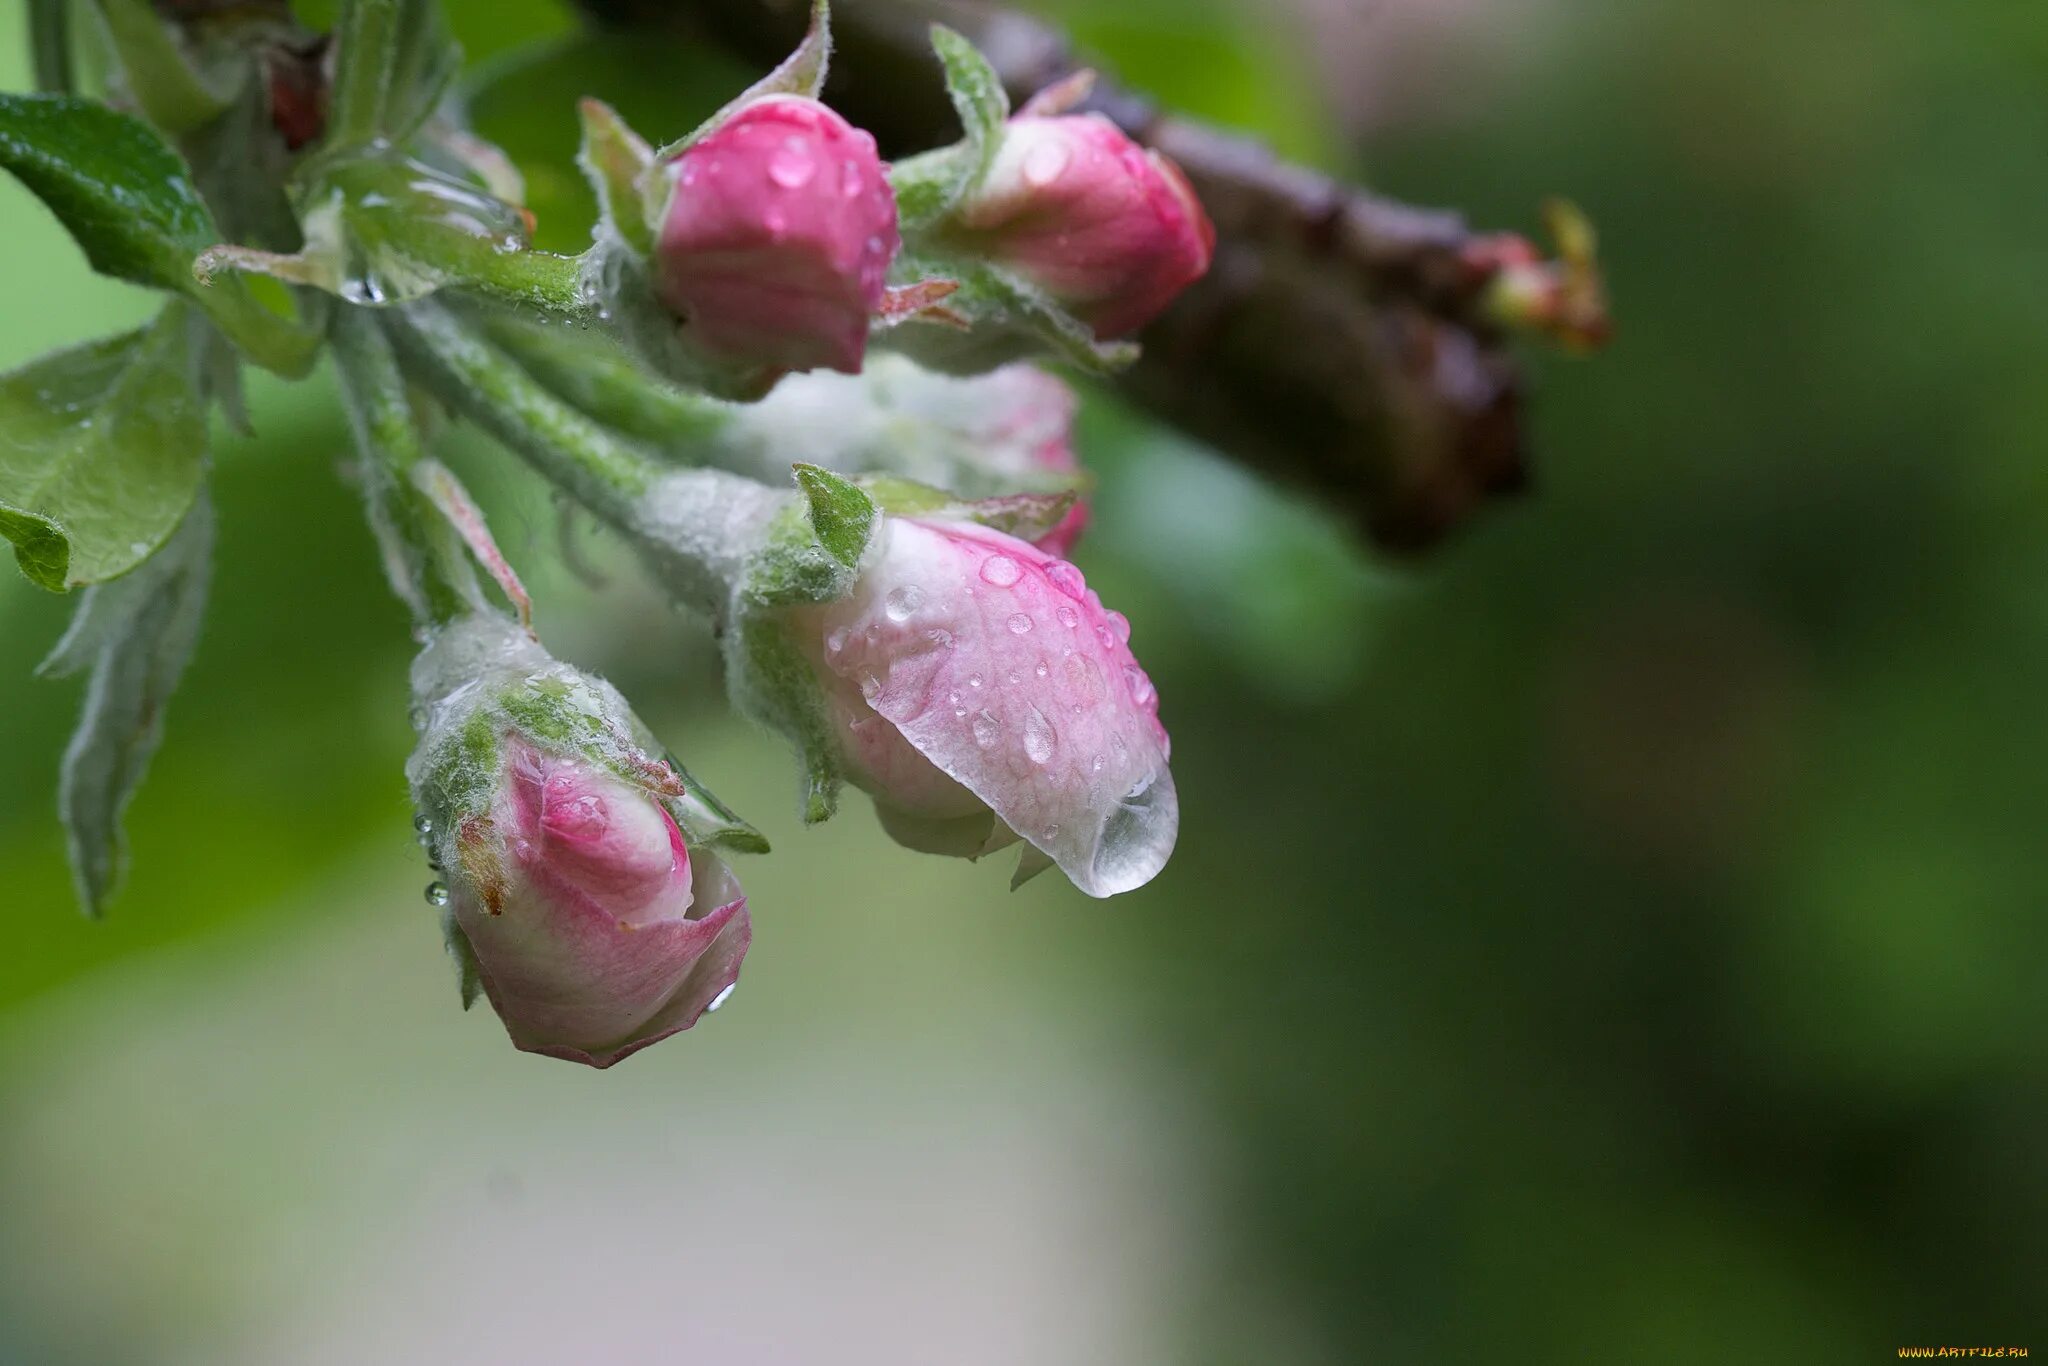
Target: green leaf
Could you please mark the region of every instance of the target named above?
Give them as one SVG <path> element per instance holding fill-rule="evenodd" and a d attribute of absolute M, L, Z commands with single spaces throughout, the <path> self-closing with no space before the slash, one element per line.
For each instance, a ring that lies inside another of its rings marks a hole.
<path fill-rule="evenodd" d="M 433 114 L 460 67 L 460 52 L 445 26 L 439 0 L 345 0 L 336 27 L 336 70 L 326 147 L 343 149 L 373 142 L 404 143 Z"/>
<path fill-rule="evenodd" d="M 217 239 L 213 222 L 179 155 L 141 120 L 77 97 L 0 94 L 0 161 L 48 205 L 84 250 L 93 268 L 104 274 L 161 289 L 189 290 L 192 258 Z"/>
<path fill-rule="evenodd" d="M 59 803 L 79 897 L 86 914 L 99 918 L 119 883 L 125 851 L 120 819 L 161 740 L 165 709 L 191 656 L 204 613 L 213 537 L 211 502 L 199 497 L 164 550 L 129 576 L 85 592 L 67 634 L 39 672 L 52 676 L 91 670 L 80 721 L 64 757 Z"/>
<path fill-rule="evenodd" d="M 32 581 L 54 591 L 111 579 L 134 568 L 162 545 L 191 507 L 203 475 L 208 449 L 202 402 L 193 386 L 190 315 L 174 304 L 149 328 L 49 355 L 0 379 L 0 532 L 15 544 L 19 566 Z"/>
<path fill-rule="evenodd" d="M 879 514 L 873 499 L 855 483 L 819 466 L 799 463 L 794 466 L 795 478 L 808 503 L 811 523 L 820 544 L 841 564 L 851 568 L 857 565 L 869 542 Z"/>
<path fill-rule="evenodd" d="M 862 477 L 860 484 L 887 514 L 974 522 L 1027 541 L 1034 541 L 1059 524 L 1076 502 L 1079 493 L 1072 489 L 1049 492 L 1022 492 L 965 500 L 945 491 L 891 475 Z"/>
<path fill-rule="evenodd" d="M 100 273 L 192 297 L 254 361 L 294 377 L 309 370 L 317 350 L 317 337 L 264 308 L 239 282 L 217 288 L 205 288 L 192 272 L 196 256 L 218 239 L 214 223 L 180 156 L 146 123 L 93 101 L 73 97 L 0 94 L 0 161 L 54 212 Z"/>

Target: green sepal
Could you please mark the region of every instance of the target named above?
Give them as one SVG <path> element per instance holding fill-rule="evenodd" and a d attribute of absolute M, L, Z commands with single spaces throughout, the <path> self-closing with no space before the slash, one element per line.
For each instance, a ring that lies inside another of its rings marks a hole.
<path fill-rule="evenodd" d="M 443 906 L 441 913 L 441 925 L 446 947 L 455 964 L 458 990 L 462 1008 L 467 1012 L 483 993 L 481 967 L 472 945 L 462 930 L 452 906 Z"/>
<path fill-rule="evenodd" d="M 644 198 L 655 159 L 653 149 L 607 104 L 587 97 L 579 103 L 582 138 L 576 162 L 593 189 L 602 218 L 626 246 L 644 258 L 652 255 L 655 246 L 654 231 L 644 210 Z"/>
<path fill-rule="evenodd" d="M 97 102 L 74 97 L 0 94 L 0 162 L 53 211 L 99 273 L 192 297 L 251 360 L 288 377 L 304 376 L 317 356 L 319 335 L 268 309 L 240 282 L 210 289 L 193 274 L 194 259 L 219 238 L 212 218 L 181 157 L 148 124 Z"/>
<path fill-rule="evenodd" d="M 682 793 L 661 797 L 663 804 L 676 820 L 691 848 L 714 847 L 737 853 L 766 854 L 771 851 L 769 842 L 757 829 L 734 813 L 678 763 L 671 754 L 665 758 L 681 780 Z"/>
<path fill-rule="evenodd" d="M 195 386 L 193 315 L 184 304 L 173 303 L 146 329 L 56 352 L 0 378 L 0 535 L 13 542 L 22 572 L 38 586 L 55 591 L 117 578 L 152 555 L 184 520 L 201 486 L 208 454 L 204 406 Z"/>
<path fill-rule="evenodd" d="M 806 498 L 811 525 L 820 545 L 840 563 L 850 569 L 858 565 L 874 533 L 879 514 L 874 500 L 855 482 L 816 465 L 798 463 L 793 467 L 797 484 Z"/>
<path fill-rule="evenodd" d="M 959 287 L 944 300 L 944 308 L 967 325 L 965 329 L 914 319 L 875 335 L 873 344 L 900 352 L 935 370 L 952 374 L 980 374 L 1018 360 L 1051 357 L 1094 375 L 1111 376 L 1132 364 L 1140 353 L 1136 342 L 1099 342 L 1091 329 L 1040 289 L 1010 271 L 984 260 L 922 245 L 898 256 L 891 278 L 906 281 L 937 276 L 954 279 Z"/>
<path fill-rule="evenodd" d="M 376 143 L 403 144 L 432 116 L 460 68 L 460 52 L 447 30 L 439 0 L 344 0 L 335 28 L 336 61 L 331 110 L 323 152 Z"/>
<path fill-rule="evenodd" d="M 193 61 L 176 26 L 146 0 L 94 0 L 103 29 L 119 67 L 123 85 L 150 122 L 174 136 L 192 131 L 216 118 L 232 104 L 238 87 L 253 74 L 254 65 L 243 59 L 206 71 Z"/>
<path fill-rule="evenodd" d="M 770 96 L 791 95 L 816 99 L 822 91 L 828 73 L 831 48 L 829 0 L 812 0 L 808 29 L 799 44 L 779 65 L 713 114 L 687 136 L 665 146 L 655 155 L 658 161 L 669 161 L 749 104 Z"/>
<path fill-rule="evenodd" d="M 943 25 L 932 25 L 931 42 L 943 68 L 948 93 L 959 116 L 971 155 L 968 170 L 970 183 L 977 183 L 993 159 L 1010 112 L 1009 97 L 997 72 L 982 53 L 963 35 Z"/>
<path fill-rule="evenodd" d="M 1023 492 L 978 499 L 963 499 L 944 490 L 889 475 L 863 476 L 858 482 L 882 510 L 890 515 L 924 517 L 939 520 L 968 521 L 998 530 L 1022 540 L 1035 541 L 1058 525 L 1072 508 L 1080 493 L 1075 488 L 1049 492 Z"/>
<path fill-rule="evenodd" d="M 791 639 L 777 612 L 751 605 L 741 614 L 736 631 L 736 647 L 730 654 L 730 691 L 744 700 L 749 714 L 780 732 L 797 748 L 801 773 L 800 814 L 806 825 L 819 824 L 836 813 L 842 779 L 830 715 L 812 665 Z"/>

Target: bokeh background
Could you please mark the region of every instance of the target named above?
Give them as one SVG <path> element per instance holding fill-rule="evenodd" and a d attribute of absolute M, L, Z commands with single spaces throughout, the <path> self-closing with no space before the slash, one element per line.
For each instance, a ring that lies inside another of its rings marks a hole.
<path fill-rule="evenodd" d="M 406 635 L 336 468 L 345 444 L 326 383 L 257 387 L 258 437 L 220 445 L 221 550 L 210 626 L 132 815 L 133 879 L 106 924 L 72 909 L 52 794 L 76 686 L 31 677 L 68 605 L 0 575 L 0 1361 L 44 1363 L 956 1363 L 1861 1362 L 1919 1343 L 2048 1347 L 2048 727 L 2048 11 L 2034 0 L 1300 0 L 1074 0 L 1064 17 L 1134 83 L 1398 195 L 1526 229 L 1543 194 L 1567 191 L 1600 223 L 1622 330 L 1595 361 L 1534 356 L 1537 485 L 1418 566 L 1377 564 L 1327 518 L 1101 399 L 1083 437 L 1104 484 L 1083 567 L 1131 617 L 1171 726 L 1185 821 L 1178 856 L 1153 886 L 1110 903 L 895 849 L 857 797 L 830 826 L 801 831 L 785 752 L 722 708 L 709 647 L 618 560 L 601 594 L 556 571 L 554 512 L 498 455 L 456 442 L 532 583 L 550 644 L 618 681 L 691 766 L 774 837 L 780 853 L 743 867 L 759 927 L 740 992 L 704 1025 L 603 1075 L 512 1052 L 489 1013 L 460 1014 L 406 818 Z M 0 185 L 0 366 L 128 324 L 149 301 L 90 274 L 51 221 L 12 181 Z M 553 0 L 459 0 L 457 27 L 480 62 L 571 27 Z M 640 51 L 625 103 L 715 104 L 714 62 Z M 551 71 L 484 117 L 566 147 L 573 115 Z M 19 0 L 0 0 L 0 87 L 26 86 Z"/>

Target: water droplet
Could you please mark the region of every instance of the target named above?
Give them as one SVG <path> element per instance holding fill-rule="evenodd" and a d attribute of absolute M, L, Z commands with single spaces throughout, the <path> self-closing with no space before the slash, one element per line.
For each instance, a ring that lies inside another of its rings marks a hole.
<path fill-rule="evenodd" d="M 844 164 L 842 171 L 842 192 L 846 198 L 855 198 L 860 194 L 864 186 L 864 181 L 858 163 L 850 161 Z"/>
<path fill-rule="evenodd" d="M 1105 762 L 1104 756 L 1099 753 L 1091 757 L 1090 768 L 1090 772 L 1100 772 L 1104 766 Z"/>
<path fill-rule="evenodd" d="M 706 1007 L 706 1013 L 714 1013 L 727 1003 L 736 990 L 737 983 L 733 982 L 725 986 L 711 1001 Z"/>
<path fill-rule="evenodd" d="M 1078 601 L 1082 599 L 1086 589 L 1085 579 L 1080 570 L 1066 560 L 1056 560 L 1046 568 L 1046 576 L 1062 593 Z"/>
<path fill-rule="evenodd" d="M 413 727 L 417 731 L 425 731 L 429 716 L 427 709 L 422 706 L 414 705 L 409 712 L 409 718 Z"/>
<path fill-rule="evenodd" d="M 1098 639 L 1105 650 L 1114 650 L 1118 642 L 1111 628 L 1106 624 L 1098 623 L 1095 630 Z"/>
<path fill-rule="evenodd" d="M 1046 826 L 1042 837 L 1047 840 L 1056 839 L 1060 832 L 1061 828 L 1057 823 Z"/>
<path fill-rule="evenodd" d="M 686 159 L 683 163 L 680 172 L 679 178 L 681 186 L 688 187 L 694 185 L 698 177 L 698 168 L 695 162 Z"/>
<path fill-rule="evenodd" d="M 977 744 L 984 749 L 994 746 L 1000 737 L 1001 725 L 997 718 L 989 711 L 985 709 L 976 715 L 972 723 L 972 731 Z"/>
<path fill-rule="evenodd" d="M 1014 634 L 1019 635 L 1028 634 L 1033 628 L 1033 620 L 1028 614 L 1020 612 L 1011 615 L 1007 620 L 1008 629 Z"/>
<path fill-rule="evenodd" d="M 1064 142 L 1053 140 L 1040 142 L 1028 150 L 1023 160 L 1022 173 L 1027 183 L 1036 188 L 1043 188 L 1053 183 L 1067 169 L 1072 155 Z"/>
<path fill-rule="evenodd" d="M 889 619 L 899 623 L 908 619 L 924 602 L 924 591 L 913 585 L 905 585 L 892 590 L 885 596 L 884 609 Z"/>
<path fill-rule="evenodd" d="M 439 907 L 447 905 L 450 899 L 450 892 L 447 886 L 441 882 L 435 881 L 428 884 L 424 893 L 426 901 L 431 905 Z"/>
<path fill-rule="evenodd" d="M 828 654 L 835 656 L 843 652 L 848 639 L 849 633 L 844 627 L 833 630 L 826 639 L 826 646 Z"/>
<path fill-rule="evenodd" d="M 772 240 L 780 240 L 787 231 L 788 223 L 786 214 L 781 209 L 771 208 L 763 215 L 763 223 Z"/>
<path fill-rule="evenodd" d="M 1114 632 L 1119 644 L 1127 644 L 1131 637 L 1131 628 L 1129 620 L 1124 614 L 1113 610 L 1107 613 L 1107 621 Z"/>
<path fill-rule="evenodd" d="M 1012 670 L 1006 674 L 1006 682 L 1013 687 L 1022 684 L 1022 675 L 1020 671 Z"/>
<path fill-rule="evenodd" d="M 933 644 L 941 648 L 950 649 L 954 648 L 955 644 L 953 635 L 948 631 L 942 628 L 934 628 L 926 632 L 926 638 Z"/>
<path fill-rule="evenodd" d="M 1070 629 L 1077 627 L 1079 623 L 1079 613 L 1073 608 L 1062 604 L 1056 610 L 1056 616 L 1061 625 Z"/>
<path fill-rule="evenodd" d="M 1025 752 L 1033 762 L 1042 765 L 1050 761 L 1056 749 L 1057 735 L 1052 725 L 1038 708 L 1031 707 L 1024 723 L 1023 735 Z"/>
<path fill-rule="evenodd" d="M 1143 669 L 1134 664 L 1125 666 L 1125 672 L 1133 700 L 1140 706 L 1145 706 L 1155 701 L 1156 692 L 1150 679 Z"/>
<path fill-rule="evenodd" d="M 434 823 L 428 815 L 421 813 L 414 816 L 413 825 L 416 835 L 423 837 L 430 837 L 434 830 Z"/>
<path fill-rule="evenodd" d="M 985 582 L 998 587 L 1008 587 L 1019 581 L 1022 571 L 1015 560 L 1005 555 L 998 554 L 988 557 L 981 565 L 980 576 Z"/>
<path fill-rule="evenodd" d="M 969 674 L 967 679 L 968 685 L 972 688 L 981 688 L 984 684 L 984 676 L 978 672 Z"/>
<path fill-rule="evenodd" d="M 863 698 L 872 706 L 878 701 L 882 692 L 882 686 L 880 681 L 873 673 L 862 678 L 860 685 Z"/>
<path fill-rule="evenodd" d="M 797 138 L 791 138 L 769 158 L 768 175 L 772 182 L 785 189 L 798 189 L 811 181 L 817 169 L 815 160 L 803 141 Z"/>

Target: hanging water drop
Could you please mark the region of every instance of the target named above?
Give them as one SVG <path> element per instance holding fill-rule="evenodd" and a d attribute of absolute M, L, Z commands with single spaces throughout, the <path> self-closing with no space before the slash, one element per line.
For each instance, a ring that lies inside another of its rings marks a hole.
<path fill-rule="evenodd" d="M 905 585 L 892 590 L 885 596 L 884 607 L 888 619 L 899 623 L 908 619 L 924 602 L 924 592 L 914 585 Z"/>
<path fill-rule="evenodd" d="M 808 183 L 816 173 L 816 162 L 802 140 L 797 138 L 791 138 L 771 156 L 768 167 L 768 176 L 773 183 L 785 189 L 798 189 Z"/>
<path fill-rule="evenodd" d="M 425 899 L 429 904 L 438 907 L 446 906 L 450 899 L 450 892 L 448 887 L 443 883 L 437 880 L 428 884 L 424 892 Z"/>
<path fill-rule="evenodd" d="M 721 990 L 717 994 L 706 1007 L 706 1013 L 713 1013 L 719 1010 L 732 996 L 736 990 L 737 982 L 728 984 Z"/>

